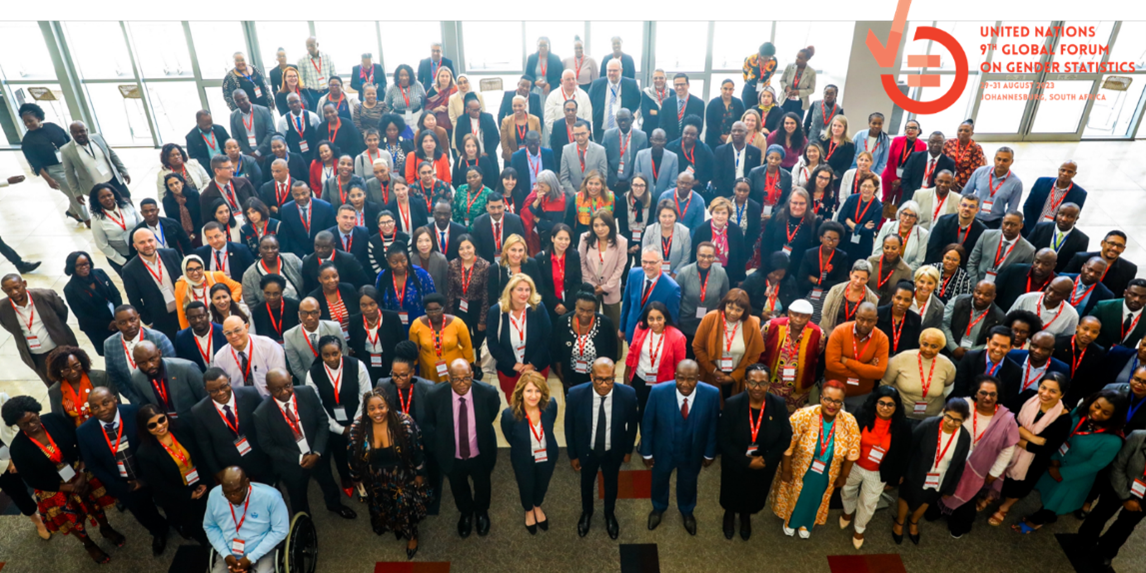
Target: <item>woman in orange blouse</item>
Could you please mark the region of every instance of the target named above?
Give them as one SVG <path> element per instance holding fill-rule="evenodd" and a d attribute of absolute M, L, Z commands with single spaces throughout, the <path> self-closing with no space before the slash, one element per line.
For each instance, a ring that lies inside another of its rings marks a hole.
<path fill-rule="evenodd" d="M 436 178 L 449 185 L 451 181 L 451 173 L 449 163 L 449 157 L 444 146 L 437 136 L 433 131 L 426 130 L 419 133 L 415 141 L 415 152 L 412 157 L 407 155 L 405 166 L 405 176 L 407 181 L 418 181 L 418 165 L 424 162 L 431 162 L 435 169 Z"/>
<path fill-rule="evenodd" d="M 973 120 L 968 119 L 959 126 L 956 138 L 947 140 L 943 147 L 942 153 L 954 160 L 956 167 L 955 181 L 952 187 L 956 193 L 960 193 L 974 171 L 980 167 L 986 165 L 986 158 L 981 146 L 973 141 Z"/>
<path fill-rule="evenodd" d="M 693 342 L 693 351 L 701 370 L 701 381 L 720 387 L 724 399 L 741 392 L 747 367 L 756 362 L 765 349 L 759 319 L 751 314 L 751 305 L 746 291 L 736 288 L 728 291 L 716 309 L 707 313 L 698 327 Z"/>
<path fill-rule="evenodd" d="M 47 389 L 52 413 L 72 420 L 77 427 L 92 416 L 87 399 L 89 393 L 98 387 L 105 387 L 118 396 L 118 390 L 115 384 L 103 370 L 92 370 L 90 358 L 84 350 L 73 346 L 60 346 L 50 352 L 46 360 L 46 368 L 49 378 L 55 382 Z"/>
<path fill-rule="evenodd" d="M 243 301 L 241 284 L 227 277 L 225 273 L 218 271 L 207 271 L 203 259 L 197 255 L 187 255 L 182 262 L 183 274 L 175 283 L 175 296 L 178 320 L 182 330 L 190 326 L 185 313 L 186 308 L 192 301 L 198 301 L 210 306 L 210 289 L 216 284 L 224 284 L 230 289 L 233 301 Z"/>
<path fill-rule="evenodd" d="M 445 313 L 447 300 L 444 295 L 437 293 L 427 295 L 424 299 L 425 316 L 415 319 L 409 328 L 409 339 L 419 345 L 419 368 L 422 377 L 435 383 L 448 381 L 447 365 L 461 357 L 471 364 L 476 361 L 468 327 L 460 318 Z"/>

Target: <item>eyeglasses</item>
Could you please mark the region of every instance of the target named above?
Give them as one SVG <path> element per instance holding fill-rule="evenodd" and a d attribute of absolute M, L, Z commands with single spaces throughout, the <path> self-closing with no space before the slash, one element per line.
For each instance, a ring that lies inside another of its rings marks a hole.
<path fill-rule="evenodd" d="M 822 396 L 821 401 L 823 405 L 841 406 L 845 403 L 843 400 L 839 400 L 823 397 Z"/>
<path fill-rule="evenodd" d="M 944 412 L 943 417 L 951 422 L 956 425 L 961 425 L 965 420 L 951 416 L 949 412 Z"/>
<path fill-rule="evenodd" d="M 168 420 L 166 415 L 159 415 L 155 421 L 152 421 L 147 424 L 147 428 L 150 430 L 157 428 L 160 424 L 166 424 Z"/>
<path fill-rule="evenodd" d="M 451 384 L 472 384 L 473 380 L 472 374 L 467 376 L 458 378 L 459 377 L 450 377 L 449 379 Z"/>
<path fill-rule="evenodd" d="M 977 396 L 985 398 L 997 398 L 998 394 L 997 392 L 977 391 Z"/>
<path fill-rule="evenodd" d="M 894 402 L 886 401 L 877 401 L 877 407 L 884 408 L 892 408 L 896 407 Z"/>

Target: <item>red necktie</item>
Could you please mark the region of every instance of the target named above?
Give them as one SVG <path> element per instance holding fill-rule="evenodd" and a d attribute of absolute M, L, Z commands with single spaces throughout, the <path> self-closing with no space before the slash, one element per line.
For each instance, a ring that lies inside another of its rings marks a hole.
<path fill-rule="evenodd" d="M 684 401 L 682 409 L 682 415 L 684 420 L 687 420 L 689 413 L 688 398 L 685 398 Z"/>

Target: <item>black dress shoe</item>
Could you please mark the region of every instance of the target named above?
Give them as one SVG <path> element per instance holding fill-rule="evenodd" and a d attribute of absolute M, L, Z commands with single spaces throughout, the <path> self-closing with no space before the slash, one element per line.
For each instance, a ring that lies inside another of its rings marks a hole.
<path fill-rule="evenodd" d="M 530 534 L 531 535 L 536 535 L 537 531 L 537 525 L 535 524 L 533 525 L 525 525 L 525 527 Z"/>
<path fill-rule="evenodd" d="M 915 545 L 919 545 L 920 539 L 920 534 L 918 533 L 912 534 L 908 528 L 908 537 Z M 911 522 L 912 525 L 916 525 L 918 528 L 918 522 Z"/>
<path fill-rule="evenodd" d="M 606 529 L 608 534 L 611 539 L 616 540 L 619 535 L 619 525 L 614 515 L 612 514 L 606 513 L 605 517 Z"/>
<path fill-rule="evenodd" d="M 726 510 L 723 519 L 723 533 L 726 539 L 730 540 L 733 539 L 735 532 L 735 514 L 731 511 Z"/>
<path fill-rule="evenodd" d="M 476 515 L 476 529 L 479 536 L 485 536 L 489 533 L 490 527 L 490 519 L 487 513 L 483 512 Z"/>
<path fill-rule="evenodd" d="M 648 519 L 648 530 L 654 530 L 658 527 L 661 522 L 663 513 L 655 510 L 650 512 Z"/>
<path fill-rule="evenodd" d="M 547 518 L 546 520 L 538 522 L 537 523 L 536 525 L 543 531 L 548 531 L 549 527 Z"/>
<path fill-rule="evenodd" d="M 577 529 L 578 535 L 583 538 L 587 535 L 591 525 L 591 518 L 592 514 L 583 512 L 578 520 Z"/>
<path fill-rule="evenodd" d="M 355 519 L 358 515 L 349 507 L 344 505 L 337 508 L 329 510 L 346 519 Z"/>
<path fill-rule="evenodd" d="M 903 538 L 903 533 L 898 533 L 900 534 L 895 533 L 894 528 L 892 530 L 892 534 L 894 542 L 898 545 L 902 544 Z M 894 524 L 900 526 L 901 528 L 906 527 L 897 521 L 894 521 Z"/>
<path fill-rule="evenodd" d="M 165 550 L 167 543 L 166 534 L 162 535 L 153 537 L 152 550 L 154 556 L 158 556 L 162 554 Z"/>
<path fill-rule="evenodd" d="M 751 534 L 751 518 L 749 513 L 741 513 L 740 516 L 741 520 L 740 535 L 742 539 L 746 541 L 750 538 Z"/>
<path fill-rule="evenodd" d="M 691 535 L 695 536 L 697 533 L 697 526 L 695 518 L 691 513 L 687 515 L 683 516 L 683 523 L 686 530 Z"/>
<path fill-rule="evenodd" d="M 31 262 L 25 261 L 21 261 L 15 265 L 17 269 L 20 273 L 28 273 L 33 271 L 43 264 L 39 261 Z"/>
<path fill-rule="evenodd" d="M 473 517 L 469 514 L 463 514 L 460 518 L 457 525 L 457 529 L 460 537 L 467 538 L 471 533 L 473 525 Z"/>

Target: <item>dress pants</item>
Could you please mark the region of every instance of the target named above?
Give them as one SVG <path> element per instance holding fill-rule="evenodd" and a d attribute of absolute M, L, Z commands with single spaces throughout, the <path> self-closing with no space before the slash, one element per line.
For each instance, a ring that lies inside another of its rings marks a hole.
<path fill-rule="evenodd" d="M 491 496 L 491 469 L 486 466 L 486 461 L 480 457 L 465 460 L 455 459 L 453 467 L 447 475 L 457 508 L 462 515 L 470 515 L 476 513 L 483 514 L 488 512 Z M 473 482 L 472 492 L 470 485 L 471 478 Z"/>
<path fill-rule="evenodd" d="M 520 500 L 524 511 L 529 511 L 534 507 L 539 506 L 543 503 L 556 463 L 556 458 L 545 462 L 514 465 L 514 473 L 519 489 Z"/>
<path fill-rule="evenodd" d="M 669 490 L 670 478 L 674 469 L 677 470 L 677 505 L 682 515 L 691 515 L 697 503 L 697 483 L 701 465 L 699 461 L 689 462 L 676 462 L 672 460 L 657 460 L 652 470 L 651 498 L 654 510 L 661 512 L 667 510 L 669 501 Z"/>
<path fill-rule="evenodd" d="M 333 457 L 334 463 L 343 484 L 351 484 L 350 471 L 348 463 L 348 441 L 346 436 L 331 432 L 329 436 L 329 444 L 328 448 L 329 456 L 324 456 L 324 461 L 329 457 Z"/>
<path fill-rule="evenodd" d="M 145 487 L 120 499 L 140 524 L 144 526 L 152 537 L 166 537 L 168 529 L 168 522 L 158 511 L 150 489 Z"/>
<path fill-rule="evenodd" d="M 87 207 L 79 202 L 80 197 L 86 198 L 90 193 L 91 189 L 83 190 L 76 190 L 72 189 L 67 180 L 64 169 L 62 164 L 55 164 L 44 168 L 53 179 L 55 179 L 59 186 L 59 191 L 65 195 L 69 202 L 69 207 L 67 212 L 85 221 L 91 218 Z M 122 191 L 117 184 L 117 190 Z M 123 198 L 129 198 L 128 195 Z"/>
<path fill-rule="evenodd" d="M 252 564 L 249 573 L 274 573 L 276 562 L 276 551 L 271 551 Z M 230 573 L 225 559 L 221 556 L 216 561 L 210 573 Z"/>
<path fill-rule="evenodd" d="M 26 485 L 18 474 L 7 472 L 6 467 L 4 473 L 0 473 L 0 490 L 12 500 L 23 515 L 30 516 L 36 513 L 37 509 L 37 505 L 29 493 Z"/>
<path fill-rule="evenodd" d="M 47 366 L 47 358 L 51 352 L 47 352 L 39 354 L 32 353 L 31 356 L 33 362 L 35 366 L 34 369 L 46 386 L 51 386 L 53 382 L 48 377 L 46 368 Z"/>
<path fill-rule="evenodd" d="M 604 486 L 604 510 L 606 515 L 613 515 L 618 491 L 618 483 L 619 471 L 622 461 L 621 457 L 614 456 L 613 452 L 608 452 L 601 458 L 591 451 L 580 458 L 581 468 L 580 476 L 582 512 L 591 515 L 594 510 L 594 487 L 597 483 L 598 470 L 603 474 Z"/>
<path fill-rule="evenodd" d="M 20 255 L 0 238 L 0 255 L 2 255 L 10 262 L 15 265 L 24 262 Z"/>
<path fill-rule="evenodd" d="M 782 104 L 781 108 L 785 114 L 790 112 L 795 114 L 800 117 L 801 124 L 803 120 L 804 112 L 802 106 L 802 101 L 798 99 L 796 100 L 791 100 L 785 99 Z"/>
<path fill-rule="evenodd" d="M 340 489 L 334 481 L 331 469 L 329 456 L 323 455 L 313 469 L 309 470 L 293 471 L 288 474 L 283 475 L 282 479 L 287 489 L 292 514 L 300 512 L 311 513 L 308 496 L 308 488 L 311 477 L 318 482 L 323 495 L 324 502 L 327 509 L 336 510 L 341 506 Z"/>
<path fill-rule="evenodd" d="M 1130 536 L 1138 524 L 1146 515 L 1146 511 L 1132 512 L 1123 508 L 1122 502 L 1106 482 L 1101 492 L 1098 503 L 1091 509 L 1090 513 L 1078 531 L 1080 542 L 1089 548 L 1096 542 L 1099 556 L 1104 559 L 1113 559 Z M 1117 512 L 1117 518 L 1103 536 L 1099 537 L 1107 523 Z"/>
<path fill-rule="evenodd" d="M 854 464 L 845 485 L 841 491 L 841 498 L 844 514 L 854 514 L 854 527 L 855 531 L 862 534 L 877 508 L 878 503 L 885 484 L 882 480 L 879 471 L 871 471 Z"/>

